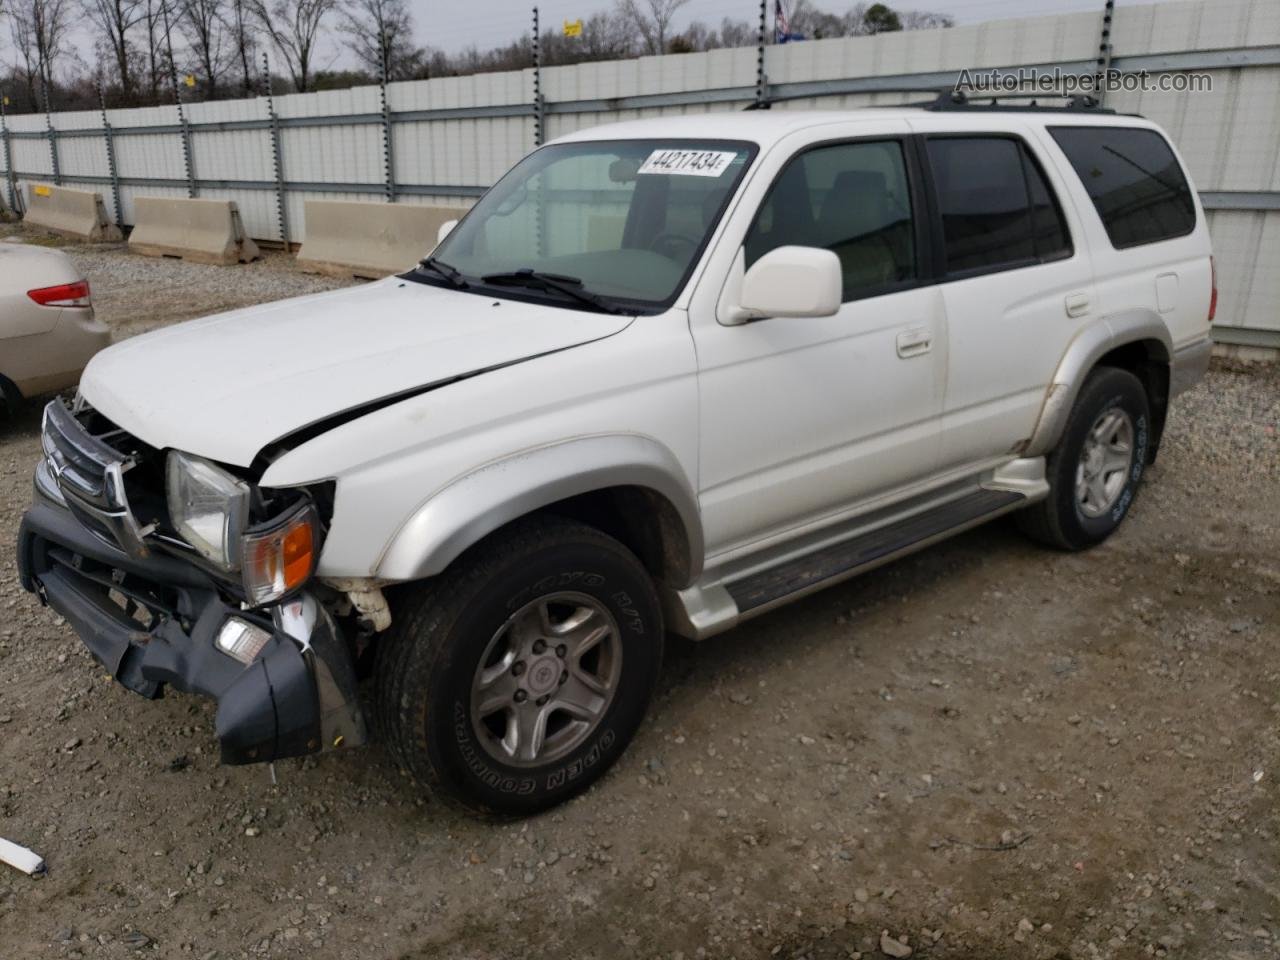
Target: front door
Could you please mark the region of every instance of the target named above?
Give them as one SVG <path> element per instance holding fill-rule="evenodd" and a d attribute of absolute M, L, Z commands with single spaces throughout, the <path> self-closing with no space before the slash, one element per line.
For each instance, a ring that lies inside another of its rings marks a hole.
<path fill-rule="evenodd" d="M 829 248 L 840 257 L 844 282 L 843 305 L 835 315 L 822 318 L 771 318 L 729 326 L 713 317 L 694 317 L 692 324 L 700 370 L 700 495 L 708 552 L 716 555 L 831 518 L 933 472 L 939 459 L 937 422 L 944 394 L 947 346 L 942 300 L 936 286 L 923 285 L 919 187 L 909 146 L 901 135 L 887 135 L 812 146 L 790 158 L 781 169 L 746 232 L 737 269 L 747 269 L 766 252 L 786 244 Z"/>

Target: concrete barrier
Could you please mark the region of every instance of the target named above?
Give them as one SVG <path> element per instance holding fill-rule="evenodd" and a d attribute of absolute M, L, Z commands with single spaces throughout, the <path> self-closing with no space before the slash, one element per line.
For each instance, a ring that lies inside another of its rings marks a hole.
<path fill-rule="evenodd" d="M 109 219 L 100 193 L 37 183 L 27 185 L 27 208 L 23 219 L 26 223 L 40 227 L 61 235 L 91 242 L 120 242 L 123 238 L 121 232 Z"/>
<path fill-rule="evenodd" d="M 351 201 L 307 200 L 305 204 L 306 238 L 297 256 L 298 265 L 303 269 L 343 276 L 377 278 L 406 270 L 428 254 L 435 247 L 438 228 L 447 221 L 460 218 L 467 209 L 407 204 L 376 203 Z"/>
<path fill-rule="evenodd" d="M 137 197 L 134 202 L 135 223 L 127 244 L 131 252 L 149 256 L 166 256 L 213 264 L 224 265 L 249 262 L 259 257 L 258 247 L 245 233 L 235 201 L 224 200 L 146 197 Z"/>

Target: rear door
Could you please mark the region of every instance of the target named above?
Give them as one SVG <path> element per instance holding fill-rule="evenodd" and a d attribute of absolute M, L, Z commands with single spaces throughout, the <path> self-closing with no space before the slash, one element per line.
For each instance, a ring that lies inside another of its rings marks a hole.
<path fill-rule="evenodd" d="M 1074 336 L 1098 316 L 1092 264 L 1080 234 L 1078 213 L 1065 198 L 1058 172 L 1047 164 L 1026 130 L 984 128 L 977 117 L 912 119 L 911 124 L 919 132 L 934 205 L 936 242 L 941 252 L 940 283 L 949 330 L 949 360 L 943 412 L 940 463 L 945 468 L 981 463 L 1016 452 L 1017 445 L 1031 435 L 1055 368 Z"/>

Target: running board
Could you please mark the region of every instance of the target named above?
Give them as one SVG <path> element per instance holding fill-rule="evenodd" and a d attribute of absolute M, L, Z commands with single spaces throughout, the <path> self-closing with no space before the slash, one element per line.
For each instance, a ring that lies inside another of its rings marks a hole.
<path fill-rule="evenodd" d="M 826 547 L 725 585 L 740 615 L 756 612 L 846 578 L 1012 509 L 1029 500 L 1024 494 L 1003 490 L 979 489 L 898 523 L 889 525 Z"/>

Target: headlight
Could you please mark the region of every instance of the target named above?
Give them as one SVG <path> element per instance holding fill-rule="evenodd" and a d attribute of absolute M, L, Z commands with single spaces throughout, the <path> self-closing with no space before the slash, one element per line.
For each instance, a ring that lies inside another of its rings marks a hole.
<path fill-rule="evenodd" d="M 241 536 L 247 524 L 250 494 L 248 485 L 203 459 L 175 451 L 169 453 L 166 464 L 166 496 L 170 518 L 177 532 L 204 557 L 228 572 L 239 570 L 241 563 Z"/>
<path fill-rule="evenodd" d="M 320 539 L 318 518 L 313 505 L 306 503 L 297 506 L 278 519 L 245 535 L 243 543 L 243 579 L 247 600 L 252 605 L 259 605 L 277 600 L 304 584 L 314 571 Z"/>

